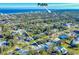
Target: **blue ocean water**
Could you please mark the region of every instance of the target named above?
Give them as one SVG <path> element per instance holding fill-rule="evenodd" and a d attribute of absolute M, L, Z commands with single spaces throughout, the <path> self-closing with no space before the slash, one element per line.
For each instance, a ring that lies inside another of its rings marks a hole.
<path fill-rule="evenodd" d="M 47 11 L 46 8 L 50 10 L 51 11 L 79 11 L 79 4 L 77 3 L 46 3 L 49 5 L 45 7 L 47 8 L 38 6 L 38 4 L 36 3 L 0 3 L 0 13 L 22 13 L 29 12 L 42 11 Z"/>
<path fill-rule="evenodd" d="M 4 9 L 0 9 L 0 13 L 23 13 L 28 12 L 41 11 L 47 11 L 44 9 L 27 9 L 19 8 L 21 9 L 17 8 L 2 8 Z"/>
<path fill-rule="evenodd" d="M 38 3 L 0 3 L 0 8 L 25 8 L 32 7 L 33 9 L 36 8 L 40 8 L 38 7 L 42 8 L 44 6 L 38 6 Z M 48 5 L 45 7 L 49 8 L 58 9 L 63 9 L 61 8 L 66 9 L 79 9 L 79 3 L 45 3 Z"/>
<path fill-rule="evenodd" d="M 43 12 L 43 11 L 47 12 L 47 10 L 45 9 L 39 9 L 41 8 L 37 9 L 33 9 L 21 8 L 1 8 L 0 11 L 0 13 L 20 13 L 33 12 L 39 12 L 37 11 Z M 79 11 L 79 9 L 48 9 L 51 11 Z"/>

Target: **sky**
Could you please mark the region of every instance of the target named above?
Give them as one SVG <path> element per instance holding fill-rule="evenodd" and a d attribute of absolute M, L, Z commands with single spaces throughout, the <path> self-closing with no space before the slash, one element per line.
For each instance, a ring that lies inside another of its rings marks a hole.
<path fill-rule="evenodd" d="M 34 8 L 32 9 L 39 8 L 37 9 L 42 8 L 43 8 L 45 7 L 40 7 L 36 4 L 38 3 L 0 3 L 0 8 L 28 8 L 26 9 L 30 8 Z M 48 4 L 47 8 L 58 9 L 79 9 L 79 3 L 48 3 Z"/>

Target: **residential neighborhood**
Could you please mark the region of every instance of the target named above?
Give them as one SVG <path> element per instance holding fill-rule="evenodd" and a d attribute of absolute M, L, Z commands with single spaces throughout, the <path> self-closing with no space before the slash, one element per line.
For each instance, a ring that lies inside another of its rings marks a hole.
<path fill-rule="evenodd" d="M 56 11 L 51 10 L 51 13 L 46 12 L 48 11 L 43 11 L 39 10 L 41 11 L 33 11 L 24 13 L 20 13 L 6 14 L 0 14 L 0 55 L 78 55 L 79 53 L 79 17 L 78 19 L 79 15 L 79 10 L 77 13 L 75 10 L 71 11 L 66 11 L 68 10 L 63 11 L 55 10 Z"/>

